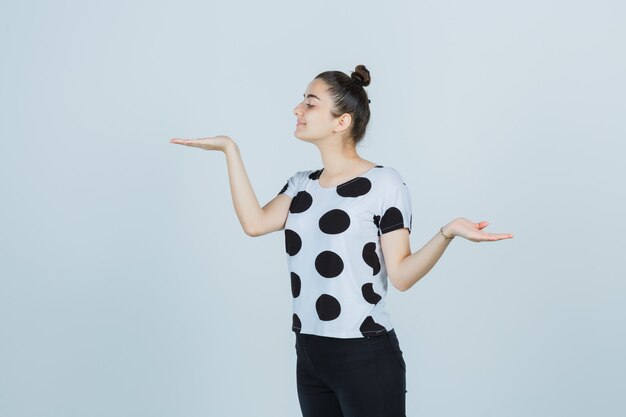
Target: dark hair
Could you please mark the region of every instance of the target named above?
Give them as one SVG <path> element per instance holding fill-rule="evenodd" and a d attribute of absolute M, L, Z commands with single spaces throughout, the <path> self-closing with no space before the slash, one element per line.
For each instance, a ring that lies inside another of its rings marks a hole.
<path fill-rule="evenodd" d="M 347 113 L 351 114 L 352 120 L 350 134 L 354 141 L 355 146 L 362 139 L 365 134 L 367 125 L 370 117 L 369 101 L 367 93 L 364 88 L 369 85 L 371 80 L 369 70 L 363 65 L 357 65 L 354 72 L 350 76 L 340 71 L 329 71 L 323 72 L 316 76 L 315 79 L 321 79 L 327 84 L 330 95 L 334 102 L 334 107 L 331 111 L 334 117 L 338 117 L 342 114 Z"/>

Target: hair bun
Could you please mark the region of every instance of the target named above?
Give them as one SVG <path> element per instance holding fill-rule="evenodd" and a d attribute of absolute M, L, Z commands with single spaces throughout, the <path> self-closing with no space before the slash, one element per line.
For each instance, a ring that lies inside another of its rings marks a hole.
<path fill-rule="evenodd" d="M 351 74 L 351 78 L 356 81 L 361 85 L 365 87 L 369 85 L 371 80 L 369 70 L 363 65 L 358 65 L 355 67 L 355 71 Z"/>

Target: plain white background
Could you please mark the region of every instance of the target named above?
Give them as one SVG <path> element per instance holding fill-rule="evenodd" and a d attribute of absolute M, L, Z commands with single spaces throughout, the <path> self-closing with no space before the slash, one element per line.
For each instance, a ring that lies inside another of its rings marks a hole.
<path fill-rule="evenodd" d="M 370 68 L 372 121 L 359 153 L 368 160 L 398 169 L 411 190 L 413 209 L 412 251 L 417 251 L 442 225 L 459 216 L 492 222 L 487 231 L 515 234 L 513 239 L 480 244 L 456 238 L 433 270 L 406 293 L 390 288 L 388 305 L 407 364 L 407 415 L 437 417 L 624 416 L 626 367 L 624 232 L 624 121 L 625 107 L 624 3 L 616 1 L 424 1 L 400 2 L 284 1 L 0 2 L 0 416 L 297 416 L 294 337 L 291 331 L 291 298 L 282 231 L 254 239 L 244 234 L 232 207 L 224 154 L 169 144 L 171 137 L 196 138 L 227 133 L 237 141 L 256 194 L 262 205 L 274 197 L 295 171 L 322 167 L 317 148 L 294 138 L 294 108 L 312 77 L 325 70 L 351 72 L 358 63 Z"/>

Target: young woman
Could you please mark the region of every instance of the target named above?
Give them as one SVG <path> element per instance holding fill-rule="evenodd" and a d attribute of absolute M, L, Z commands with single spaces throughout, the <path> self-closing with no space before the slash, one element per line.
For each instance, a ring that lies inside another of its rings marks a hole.
<path fill-rule="evenodd" d="M 370 116 L 368 96 L 364 88 L 370 83 L 370 72 L 362 65 L 358 65 L 350 76 L 338 71 L 323 72 L 310 82 L 294 112 L 297 119 L 295 137 L 316 145 L 321 154 L 323 168 L 300 171 L 291 176 L 276 197 L 261 208 L 248 178 L 236 143 L 226 135 L 192 140 L 172 139 L 171 143 L 225 152 L 232 199 L 239 220 L 246 234 L 253 237 L 284 230 L 293 301 L 292 329 L 295 335 L 297 390 L 303 417 L 394 417 L 405 416 L 406 368 L 399 342 L 385 307 L 388 279 L 399 291 L 406 291 L 430 271 L 455 236 L 478 242 L 512 238 L 512 234 L 492 234 L 484 231 L 487 221 L 476 223 L 464 218 L 456 218 L 441 228 L 423 248 L 411 254 L 409 235 L 412 225 L 410 193 L 400 174 L 394 169 L 360 158 L 355 147 L 364 136 Z"/>

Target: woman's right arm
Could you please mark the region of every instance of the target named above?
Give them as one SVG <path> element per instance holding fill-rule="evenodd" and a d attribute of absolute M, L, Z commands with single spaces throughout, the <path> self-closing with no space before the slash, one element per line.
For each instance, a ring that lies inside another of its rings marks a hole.
<path fill-rule="evenodd" d="M 247 175 L 238 146 L 232 141 L 223 149 L 226 157 L 229 180 L 233 204 L 238 218 L 245 233 L 250 236 L 257 237 L 276 231 L 283 230 L 292 198 L 284 193 L 279 194 L 263 207 L 261 207 Z"/>
<path fill-rule="evenodd" d="M 259 203 L 248 177 L 237 145 L 229 136 L 218 136 L 192 140 L 172 138 L 169 142 L 209 150 L 220 150 L 224 152 L 226 159 L 232 200 L 239 221 L 245 233 L 250 236 L 261 236 L 271 232 L 283 230 L 291 202 L 291 197 L 283 193 L 278 195 L 262 208 Z"/>

